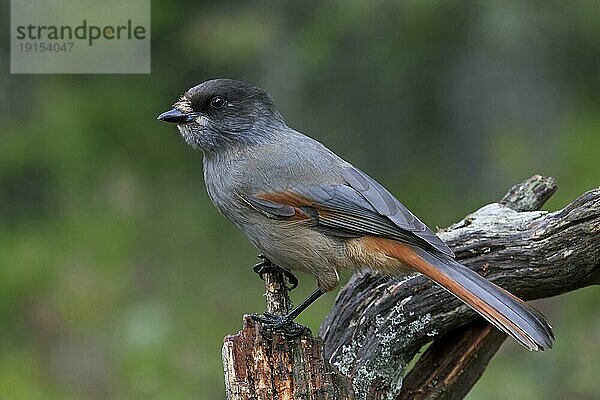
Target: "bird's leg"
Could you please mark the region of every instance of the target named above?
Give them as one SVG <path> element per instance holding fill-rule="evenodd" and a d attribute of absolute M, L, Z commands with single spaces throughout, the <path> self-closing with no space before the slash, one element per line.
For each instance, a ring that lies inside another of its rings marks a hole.
<path fill-rule="evenodd" d="M 318 288 L 286 315 L 279 316 L 268 313 L 261 315 L 252 315 L 252 318 L 257 321 L 260 321 L 263 325 L 261 333 L 265 338 L 269 338 L 269 333 L 273 331 L 280 331 L 287 337 L 292 338 L 301 335 L 307 328 L 292 321 L 311 304 L 325 293 L 322 289 Z"/>
<path fill-rule="evenodd" d="M 263 273 L 270 272 L 281 271 L 287 279 L 290 286 L 286 287 L 288 291 L 292 291 L 294 289 L 298 286 L 298 280 L 295 275 L 288 270 L 280 267 L 273 263 L 264 255 L 260 253 L 259 257 L 262 261 L 253 266 L 253 271 L 258 274 L 260 278 L 264 280 Z"/>

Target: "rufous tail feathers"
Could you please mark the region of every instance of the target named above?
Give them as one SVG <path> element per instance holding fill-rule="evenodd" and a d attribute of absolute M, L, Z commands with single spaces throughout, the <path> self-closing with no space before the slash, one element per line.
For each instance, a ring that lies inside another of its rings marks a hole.
<path fill-rule="evenodd" d="M 553 347 L 554 335 L 550 326 L 540 312 L 517 297 L 487 280 L 448 256 L 428 251 L 415 246 L 388 239 L 377 238 L 371 241 L 371 245 L 375 244 L 388 255 L 394 257 L 406 265 L 427 276 L 473 309 L 498 329 L 512 337 L 529 350 L 542 350 Z"/>

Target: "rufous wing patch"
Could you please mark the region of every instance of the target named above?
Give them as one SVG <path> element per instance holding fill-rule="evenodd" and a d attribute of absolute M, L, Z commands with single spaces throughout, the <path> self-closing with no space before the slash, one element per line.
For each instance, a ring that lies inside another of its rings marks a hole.
<path fill-rule="evenodd" d="M 313 220 L 317 216 L 312 214 L 310 209 L 313 208 L 312 201 L 292 192 L 284 191 L 283 192 L 271 193 L 262 192 L 248 198 L 249 201 L 253 207 L 277 217 L 284 217 L 285 219 L 297 221 L 307 220 Z"/>

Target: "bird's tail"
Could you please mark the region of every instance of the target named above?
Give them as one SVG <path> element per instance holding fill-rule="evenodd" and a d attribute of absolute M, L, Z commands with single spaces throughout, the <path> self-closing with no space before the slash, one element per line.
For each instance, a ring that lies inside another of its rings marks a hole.
<path fill-rule="evenodd" d="M 540 312 L 520 299 L 449 257 L 442 254 L 432 253 L 412 245 L 400 244 L 404 249 L 395 253 L 395 257 L 430 278 L 468 305 L 498 329 L 512 337 L 529 350 L 543 350 L 552 347 L 554 336 L 552 329 Z"/>

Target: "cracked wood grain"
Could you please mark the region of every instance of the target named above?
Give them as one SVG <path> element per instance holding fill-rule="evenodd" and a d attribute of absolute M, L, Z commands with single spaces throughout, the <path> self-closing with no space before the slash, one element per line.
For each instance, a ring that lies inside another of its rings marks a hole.
<path fill-rule="evenodd" d="M 276 333 L 266 340 L 261 333 L 261 325 L 246 314 L 243 319 L 243 329 L 238 334 L 225 337 L 222 351 L 227 399 L 236 400 L 353 400 L 349 379 L 334 372 L 330 365 L 323 359 L 322 340 L 308 331 L 299 337 L 292 339 L 287 339 Z M 267 311 L 277 315 L 283 315 L 289 312 L 291 305 L 283 274 L 279 271 L 264 273 L 266 290 L 265 296 Z"/>

